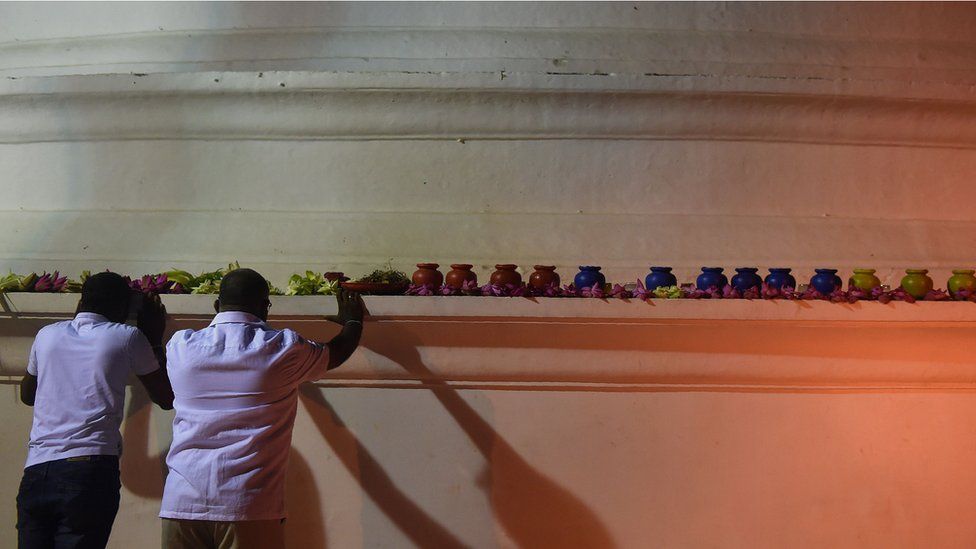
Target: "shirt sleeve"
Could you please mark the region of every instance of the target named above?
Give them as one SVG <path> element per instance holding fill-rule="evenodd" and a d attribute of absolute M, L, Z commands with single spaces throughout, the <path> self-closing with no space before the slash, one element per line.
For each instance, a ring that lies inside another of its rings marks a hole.
<path fill-rule="evenodd" d="M 142 333 L 137 330 L 133 330 L 129 339 L 128 350 L 129 364 L 131 369 L 135 374 L 140 376 L 154 372 L 160 367 L 152 348 L 147 339 Z"/>
<path fill-rule="evenodd" d="M 32 346 L 30 351 L 29 356 L 27 367 L 27 373 L 31 375 L 36 377 L 38 374 L 37 364 L 36 349 L 36 342 Z"/>
<path fill-rule="evenodd" d="M 317 380 L 323 378 L 328 370 L 329 362 L 329 350 L 327 346 L 313 341 L 308 340 L 295 333 L 292 344 L 293 348 L 291 354 L 294 358 L 291 362 L 292 370 L 288 376 L 299 383 Z"/>

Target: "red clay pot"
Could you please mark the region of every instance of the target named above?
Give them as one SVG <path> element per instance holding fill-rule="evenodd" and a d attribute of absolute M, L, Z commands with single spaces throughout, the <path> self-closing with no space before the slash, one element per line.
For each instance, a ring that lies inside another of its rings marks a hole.
<path fill-rule="evenodd" d="M 444 284 L 449 287 L 457 289 L 460 289 L 466 281 L 473 281 L 474 284 L 477 284 L 477 275 L 471 270 L 473 266 L 469 264 L 452 264 L 451 267 L 452 270 L 447 273 Z"/>
<path fill-rule="evenodd" d="M 507 285 L 521 286 L 522 282 L 521 276 L 516 270 L 518 265 L 510 264 L 499 264 L 495 266 L 496 270 L 490 277 L 490 283 L 493 285 L 498 285 L 502 286 Z"/>
<path fill-rule="evenodd" d="M 555 266 L 534 265 L 535 271 L 529 276 L 528 285 L 537 289 L 544 289 L 545 287 L 553 284 L 558 286 L 560 282 L 560 277 L 555 271 Z"/>
<path fill-rule="evenodd" d="M 440 264 L 432 263 L 421 263 L 417 264 L 418 270 L 413 273 L 412 278 L 412 283 L 417 286 L 430 286 L 436 288 L 440 287 L 443 283 L 444 279 L 443 274 L 437 270 Z"/>

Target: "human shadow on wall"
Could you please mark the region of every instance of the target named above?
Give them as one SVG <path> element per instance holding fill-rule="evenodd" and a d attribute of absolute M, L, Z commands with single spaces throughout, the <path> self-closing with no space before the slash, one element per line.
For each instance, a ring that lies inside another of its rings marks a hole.
<path fill-rule="evenodd" d="M 420 357 L 417 340 L 407 331 L 386 332 L 382 337 L 370 337 L 367 329 L 361 346 L 393 361 L 424 382 L 458 424 L 487 462 L 483 488 L 487 489 L 492 509 L 499 523 L 513 540 L 521 547 L 604 548 L 615 546 L 610 533 L 595 514 L 579 499 L 534 468 L 444 380 L 433 374 Z M 397 524 L 413 519 L 398 514 L 404 511 L 401 504 L 384 506 L 380 501 L 388 496 L 387 490 L 393 488 L 395 498 L 405 498 L 392 484 L 377 462 L 344 426 L 334 410 L 315 388 L 311 387 L 302 393 L 307 403 L 324 410 L 325 414 L 309 411 L 323 435 L 353 474 L 357 455 L 360 462 L 359 477 L 364 489 Z M 422 547 L 446 547 L 429 540 L 410 537 Z"/>
<path fill-rule="evenodd" d="M 301 387 L 301 397 L 313 422 L 342 464 L 359 483 L 364 491 L 403 534 L 419 547 L 445 549 L 465 548 L 467 546 L 415 503 L 395 485 L 389 475 L 341 419 L 316 386 L 307 383 Z"/>
<path fill-rule="evenodd" d="M 150 422 L 153 406 L 146 391 L 138 382 L 132 386 L 131 395 L 125 415 L 123 438 L 123 452 L 120 467 L 121 482 L 130 493 L 145 499 L 161 500 L 168 470 L 165 461 L 168 446 L 155 455 L 149 453 L 149 440 Z M 319 495 L 312 472 L 307 461 L 299 452 L 291 448 L 285 484 L 286 509 L 288 513 L 288 519 L 285 524 L 285 536 L 288 547 L 326 548 L 325 532 Z"/>

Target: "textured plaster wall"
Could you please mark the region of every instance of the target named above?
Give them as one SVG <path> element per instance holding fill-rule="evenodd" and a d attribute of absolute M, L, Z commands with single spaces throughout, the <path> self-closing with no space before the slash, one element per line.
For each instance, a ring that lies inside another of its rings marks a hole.
<path fill-rule="evenodd" d="M 942 286 L 950 269 L 972 265 L 976 241 L 970 180 L 975 162 L 976 8 L 968 4 L 558 3 L 520 4 L 5 3 L 0 15 L 0 269 L 111 269 L 138 274 L 176 267 L 199 270 L 237 259 L 282 283 L 293 271 L 342 269 L 356 276 L 390 260 L 406 271 L 416 261 L 475 262 L 483 278 L 495 262 L 554 263 L 568 276 L 579 263 L 601 263 L 612 280 L 630 281 L 652 264 L 672 264 L 684 282 L 703 264 L 793 266 L 802 279 L 816 266 L 876 267 L 885 282 L 895 284 L 905 266 L 928 266 Z M 963 512 L 976 491 L 971 473 L 974 405 L 968 389 L 929 386 L 922 363 L 915 389 L 855 387 L 721 389 L 587 386 L 450 388 L 435 375 L 414 388 L 327 386 L 308 389 L 299 415 L 291 467 L 289 536 L 295 547 L 501 546 L 750 547 L 971 547 L 976 537 Z M 125 497 L 111 547 L 153 546 L 169 418 L 134 397 L 126 420 Z M 13 500 L 30 419 L 9 385 L 3 399 L 0 538 L 13 539 Z M 503 355 L 525 363 L 525 379 L 532 381 L 532 355 L 498 342 L 472 352 L 495 333 L 475 323 L 439 343 L 445 358 L 462 346 L 480 367 Z M 771 360 L 764 348 L 740 347 L 746 328 L 722 333 L 703 363 L 733 369 Z M 400 327 L 382 360 L 407 368 L 437 368 L 442 360 Z M 567 365 L 590 360 L 595 372 L 615 372 L 610 346 L 586 355 L 565 350 Z M 780 348 L 783 363 L 825 360 L 823 353 Z M 553 347 L 580 334 L 571 330 L 539 335 Z M 869 362 L 874 351 L 856 346 L 845 360 Z M 899 339 L 920 357 L 931 341 Z M 819 344 L 828 351 L 846 345 L 840 335 Z M 649 327 L 642 342 L 670 335 Z"/>
<path fill-rule="evenodd" d="M 556 263 L 567 276 L 581 263 L 600 263 L 612 279 L 632 281 L 652 263 L 674 265 L 681 280 L 691 280 L 702 264 L 793 266 L 804 279 L 814 266 L 874 267 L 892 284 L 905 266 L 930 266 L 942 285 L 949 269 L 971 264 L 973 205 L 966 199 L 976 137 L 971 85 L 976 75 L 970 29 L 976 10 L 965 4 L 722 4 L 716 3 L 492 4 L 85 4 L 50 4 L 0 6 L 0 173 L 7 192 L 1 208 L 0 266 L 17 270 L 111 268 L 139 274 L 174 267 L 199 269 L 236 259 L 265 271 L 279 284 L 294 270 L 342 268 L 355 276 L 389 260 L 407 271 L 415 261 L 474 262 L 484 277 L 495 262 Z"/>

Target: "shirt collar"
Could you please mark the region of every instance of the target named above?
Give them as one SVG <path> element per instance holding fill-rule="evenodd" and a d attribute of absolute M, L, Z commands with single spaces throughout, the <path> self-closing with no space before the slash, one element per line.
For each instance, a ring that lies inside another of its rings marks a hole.
<path fill-rule="evenodd" d="M 72 321 L 77 325 L 104 323 L 111 322 L 107 318 L 99 314 L 91 312 L 78 312 Z"/>
<path fill-rule="evenodd" d="M 266 323 L 256 316 L 252 314 L 240 311 L 227 311 L 223 312 L 220 312 L 215 315 L 210 325 L 225 324 L 234 323 L 247 324 L 266 325 Z"/>

